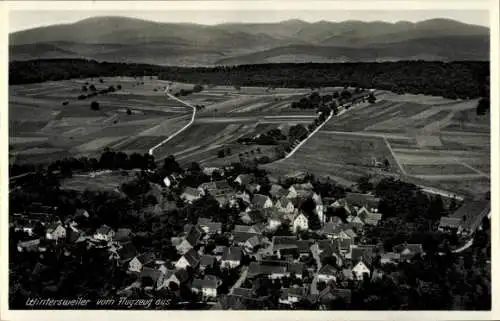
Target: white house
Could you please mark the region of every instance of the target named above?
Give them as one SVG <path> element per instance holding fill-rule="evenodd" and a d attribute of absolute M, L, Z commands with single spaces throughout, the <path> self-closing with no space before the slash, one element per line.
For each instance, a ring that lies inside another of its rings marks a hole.
<path fill-rule="evenodd" d="M 115 236 L 115 232 L 109 227 L 105 225 L 102 226 L 96 230 L 93 236 L 94 239 L 99 241 L 103 241 L 107 242 L 113 240 L 111 239 Z"/>
<path fill-rule="evenodd" d="M 163 179 L 163 181 L 166 187 L 170 187 L 172 183 L 171 179 L 167 176 Z"/>
<path fill-rule="evenodd" d="M 303 231 L 304 231 L 308 230 L 308 218 L 302 213 L 301 213 L 295 217 L 293 221 L 292 228 L 295 233 L 300 230 Z"/>
<path fill-rule="evenodd" d="M 56 223 L 51 225 L 46 229 L 46 238 L 50 240 L 56 240 L 56 241 L 61 238 L 65 238 L 66 236 L 66 229 L 60 224 Z"/>
<path fill-rule="evenodd" d="M 268 196 L 260 194 L 255 194 L 253 198 L 252 199 L 252 205 L 253 209 L 262 209 L 269 208 L 273 207 L 273 203 L 271 199 Z"/>
<path fill-rule="evenodd" d="M 275 204 L 275 208 L 279 211 L 285 213 L 293 213 L 293 212 L 295 208 L 293 203 L 289 199 L 285 197 L 281 197 L 281 198 L 277 200 Z"/>
<path fill-rule="evenodd" d="M 133 258 L 129 263 L 129 271 L 134 272 L 141 272 L 143 268 L 146 264 L 150 263 L 155 260 L 155 256 L 154 253 L 150 252 L 145 252 Z"/>
<path fill-rule="evenodd" d="M 200 260 L 200 256 L 196 250 L 192 249 L 191 249 L 186 253 L 177 261 L 175 265 L 176 269 L 186 269 L 189 265 L 189 267 L 196 268 L 199 264 Z"/>
<path fill-rule="evenodd" d="M 186 202 L 190 203 L 202 197 L 202 192 L 196 188 L 188 187 L 183 191 L 183 192 L 180 197 Z"/>
<path fill-rule="evenodd" d="M 359 261 L 352 269 L 352 271 L 354 274 L 357 280 L 363 280 L 364 274 L 367 273 L 369 277 L 370 275 L 370 270 L 363 261 Z"/>

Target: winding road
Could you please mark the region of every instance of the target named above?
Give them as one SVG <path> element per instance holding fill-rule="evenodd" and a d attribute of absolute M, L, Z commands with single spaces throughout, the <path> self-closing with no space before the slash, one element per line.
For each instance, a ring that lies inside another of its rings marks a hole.
<path fill-rule="evenodd" d="M 170 136 L 153 147 L 149 149 L 149 155 L 153 155 L 154 151 L 184 131 L 192 125 L 195 119 L 196 115 L 196 107 L 172 95 L 168 92 L 171 86 L 167 86 L 164 92 L 165 98 L 170 98 L 179 102 L 184 105 L 193 109 L 193 112 L 190 121 L 186 125 Z"/>

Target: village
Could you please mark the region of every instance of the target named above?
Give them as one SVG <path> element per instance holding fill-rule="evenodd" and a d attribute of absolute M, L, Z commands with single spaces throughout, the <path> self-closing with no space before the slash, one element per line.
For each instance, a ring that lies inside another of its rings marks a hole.
<path fill-rule="evenodd" d="M 42 273 L 49 260 L 84 260 L 76 254 L 82 251 L 97 251 L 111 267 L 127 273 L 129 282 L 116 289 L 115 296 L 135 296 L 138 290 L 147 297 L 163 297 L 176 298 L 177 302 L 200 302 L 213 309 L 248 309 L 267 308 L 270 300 L 285 308 L 302 308 L 314 306 L 320 309 L 329 309 L 333 306 L 344 307 L 351 303 L 353 290 L 361 284 L 391 275 L 391 267 L 426 255 L 422 244 L 400 243 L 387 250 L 382 244 L 367 243 L 365 236 L 366 229 L 375 227 L 384 220 L 384 214 L 378 211 L 380 199 L 371 193 L 347 192 L 339 199 L 318 194 L 306 173 L 297 172 L 278 178 L 268 175 L 269 185 L 264 188 L 258 184 L 254 174 L 249 173 L 227 176 L 224 168 L 204 168 L 203 172 L 210 177 L 210 181 L 195 187 L 176 188 L 183 175 L 172 174 L 163 178 L 163 186 L 156 185 L 156 193 L 165 195 L 174 193 L 186 207 L 203 202 L 209 197 L 216 200 L 221 208 L 229 208 L 239 212 L 237 221 L 230 225 L 219 222 L 212 217 L 198 217 L 195 224 L 185 224 L 182 232 L 170 238 L 169 246 L 177 252 L 167 258 L 153 250 L 139 252 L 134 241 L 135 231 L 129 228 L 101 226 L 96 229 L 81 228 L 79 222 L 85 222 L 93 214 L 82 208 L 62 221 L 54 214 L 54 208 L 34 203 L 26 213 L 14 213 L 10 228 L 24 235 L 17 245 L 18 254 L 39 255 L 32 274 Z M 457 235 L 464 240 L 469 240 L 474 231 L 481 228 L 481 222 L 490 212 L 487 201 L 468 201 L 449 217 L 443 216 L 436 227 L 437 232 Z"/>

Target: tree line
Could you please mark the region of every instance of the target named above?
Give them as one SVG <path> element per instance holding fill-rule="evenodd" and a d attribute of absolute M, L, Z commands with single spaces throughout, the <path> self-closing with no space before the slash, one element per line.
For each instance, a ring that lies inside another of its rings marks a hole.
<path fill-rule="evenodd" d="M 94 60 L 74 59 L 42 59 L 44 60 L 14 61 L 9 63 L 9 85 L 62 80 L 74 78 L 128 76 L 158 75 L 158 78 L 181 82 L 236 86 L 252 86 L 302 88 L 317 88 L 327 86 L 348 86 L 364 88 L 374 88 L 402 93 L 422 94 L 464 99 L 484 96 L 486 82 L 489 76 L 489 62 L 458 61 L 454 62 L 422 61 L 410 61 L 367 63 L 345 63 L 325 64 L 321 63 L 281 64 L 261 64 L 236 66 L 198 67 L 177 67 L 142 64 L 98 62 Z"/>

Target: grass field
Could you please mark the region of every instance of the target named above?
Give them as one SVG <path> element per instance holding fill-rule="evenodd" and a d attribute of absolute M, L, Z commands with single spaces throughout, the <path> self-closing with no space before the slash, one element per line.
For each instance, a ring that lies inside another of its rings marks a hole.
<path fill-rule="evenodd" d="M 71 178 L 68 178 L 61 181 L 61 189 L 70 190 L 82 191 L 86 190 L 99 191 L 113 191 L 120 187 L 120 185 L 126 182 L 131 181 L 134 177 L 133 175 L 125 176 L 120 173 L 116 172 L 109 173 L 93 177 L 85 176 L 78 176 L 76 175 Z"/>

